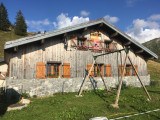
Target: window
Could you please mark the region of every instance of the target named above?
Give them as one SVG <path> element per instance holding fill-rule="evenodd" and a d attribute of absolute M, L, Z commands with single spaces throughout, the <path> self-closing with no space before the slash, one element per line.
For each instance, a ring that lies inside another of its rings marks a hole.
<path fill-rule="evenodd" d="M 131 66 L 133 65 L 126 65 L 124 76 L 135 76 L 136 74 L 133 67 Z M 120 64 L 119 66 L 119 74 L 121 77 L 122 74 L 123 68 L 123 64 L 122 67 Z M 136 65 L 134 65 L 135 69 L 138 70 L 138 66 Z"/>
<path fill-rule="evenodd" d="M 95 64 L 94 69 L 94 76 L 96 77 L 100 77 L 100 74 L 103 75 L 103 68 L 104 70 L 103 64 Z"/>
<path fill-rule="evenodd" d="M 109 52 L 117 50 L 117 43 L 113 42 L 106 42 L 105 45 L 106 46 L 105 51 L 108 51 Z"/>
<path fill-rule="evenodd" d="M 83 37 L 78 37 L 77 42 L 77 49 L 80 50 L 88 50 L 87 43 L 87 38 Z"/>
<path fill-rule="evenodd" d="M 78 39 L 77 42 L 77 46 L 85 46 L 85 41 L 83 40 Z"/>
<path fill-rule="evenodd" d="M 47 78 L 57 78 L 62 75 L 59 73 L 61 73 L 60 70 L 61 72 L 60 65 L 62 64 L 58 63 L 47 63 Z"/>
<path fill-rule="evenodd" d="M 62 67 L 62 65 L 60 61 L 48 61 L 47 64 L 44 62 L 37 62 L 37 79 L 43 79 L 47 77 L 48 78 L 57 78 L 62 76 L 64 78 L 70 78 L 70 63 L 63 63 L 63 69 L 61 69 Z M 63 75 L 61 75 L 61 70 L 63 70 Z"/>
<path fill-rule="evenodd" d="M 104 73 L 104 65 L 102 64 L 95 64 L 91 71 L 90 76 L 91 77 L 100 77 L 100 73 L 103 77 Z M 88 64 L 87 67 L 88 73 L 90 69 L 91 69 L 92 65 L 93 64 Z"/>

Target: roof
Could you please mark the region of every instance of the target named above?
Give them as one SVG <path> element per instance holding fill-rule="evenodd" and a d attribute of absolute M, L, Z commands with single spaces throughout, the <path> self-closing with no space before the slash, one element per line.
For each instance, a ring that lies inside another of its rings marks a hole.
<path fill-rule="evenodd" d="M 104 24 L 112 29 L 131 42 L 142 49 L 149 54 L 155 58 L 158 59 L 158 57 L 155 53 L 151 51 L 147 48 L 129 36 L 125 33 L 120 30 L 116 27 L 108 22 L 102 18 L 103 19 L 99 19 L 83 23 L 71 26 L 56 30 L 40 34 L 30 37 L 27 37 L 19 39 L 12 41 L 6 42 L 5 47 L 4 45 L 4 49 L 8 49 L 14 47 L 26 44 L 37 41 L 47 38 L 59 35 L 70 32 L 88 27 L 99 24 L 103 23 Z"/>
<path fill-rule="evenodd" d="M 4 62 L 4 58 L 0 58 L 0 62 Z"/>

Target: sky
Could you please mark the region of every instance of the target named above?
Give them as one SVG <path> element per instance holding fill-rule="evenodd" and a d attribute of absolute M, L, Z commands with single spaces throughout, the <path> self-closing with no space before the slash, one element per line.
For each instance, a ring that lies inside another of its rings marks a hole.
<path fill-rule="evenodd" d="M 27 30 L 29 32 L 36 32 L 40 31 L 42 32 L 46 31 L 50 31 L 77 24 L 97 19 L 103 18 L 123 31 L 139 42 L 142 43 L 150 40 L 156 38 L 160 37 L 160 0 L 0 0 L 0 2 L 3 2 L 7 9 L 10 21 L 14 24 L 16 15 L 19 10 L 21 10 L 25 18 L 28 27 Z"/>

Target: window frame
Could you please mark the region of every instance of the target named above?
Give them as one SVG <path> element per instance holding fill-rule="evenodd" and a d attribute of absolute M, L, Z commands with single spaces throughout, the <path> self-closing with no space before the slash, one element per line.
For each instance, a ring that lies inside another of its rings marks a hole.
<path fill-rule="evenodd" d="M 49 78 L 57 78 L 61 77 L 61 63 L 46 63 L 46 71 L 47 69 L 46 73 L 46 77 Z"/>

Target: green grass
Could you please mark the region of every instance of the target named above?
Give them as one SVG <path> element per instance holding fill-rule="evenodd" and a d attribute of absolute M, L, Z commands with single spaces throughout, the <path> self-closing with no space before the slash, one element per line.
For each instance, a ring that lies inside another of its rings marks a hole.
<path fill-rule="evenodd" d="M 116 94 L 108 94 L 107 95 L 105 91 L 99 91 L 95 93 L 94 91 L 87 91 L 83 93 L 83 97 L 77 98 L 74 96 L 78 93 L 70 93 L 62 95 L 55 95 L 51 97 L 45 98 L 31 98 L 32 103 L 26 108 L 19 110 L 14 111 L 6 112 L 0 119 L 5 120 L 22 120 L 20 119 L 27 120 L 33 119 L 36 120 L 87 120 L 90 118 L 100 116 L 105 116 L 108 118 L 114 118 L 131 114 L 152 110 L 160 108 L 160 90 L 159 86 L 155 85 L 147 88 L 148 89 L 150 94 L 153 99 L 152 101 L 147 101 L 147 97 L 144 92 L 142 88 L 130 88 L 122 90 L 121 93 L 119 103 L 119 109 L 111 108 L 109 104 L 113 104 L 115 100 Z M 134 116 L 130 118 L 126 118 L 126 120 L 150 120 L 148 119 L 156 120 L 160 119 L 160 111 L 156 112 L 143 115 L 135 116 Z"/>
<path fill-rule="evenodd" d="M 150 74 L 151 78 L 151 80 L 160 80 L 160 63 L 153 61 L 149 60 L 147 63 L 148 67 L 148 73 Z"/>

